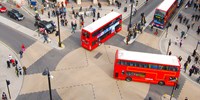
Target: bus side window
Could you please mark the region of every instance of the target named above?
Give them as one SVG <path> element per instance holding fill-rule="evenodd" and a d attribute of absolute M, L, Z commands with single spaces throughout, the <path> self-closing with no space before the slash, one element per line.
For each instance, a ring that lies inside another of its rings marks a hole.
<path fill-rule="evenodd" d="M 168 66 L 164 66 L 163 65 L 162 70 L 168 70 L 168 67 L 167 69 Z"/>
<path fill-rule="evenodd" d="M 136 62 L 135 65 L 137 67 L 139 67 L 139 63 Z"/>
<path fill-rule="evenodd" d="M 143 64 L 139 63 L 138 62 L 139 67 L 143 68 Z"/>
<path fill-rule="evenodd" d="M 133 62 L 130 62 L 130 66 L 133 66 Z"/>
<path fill-rule="evenodd" d="M 156 65 L 152 64 L 151 63 L 150 68 L 154 69 L 158 69 L 158 66 Z"/>
<path fill-rule="evenodd" d="M 164 66 L 160 65 L 158 67 L 159 70 L 163 69 L 163 67 Z"/>
<path fill-rule="evenodd" d="M 143 64 L 144 69 L 145 68 L 148 68 L 148 65 L 147 64 Z"/>
<path fill-rule="evenodd" d="M 130 62 L 127 61 L 127 66 L 130 66 Z"/>

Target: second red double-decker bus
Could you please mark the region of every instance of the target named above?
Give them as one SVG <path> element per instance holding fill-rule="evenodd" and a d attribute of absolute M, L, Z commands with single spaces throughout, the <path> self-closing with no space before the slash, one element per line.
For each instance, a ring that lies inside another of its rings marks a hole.
<path fill-rule="evenodd" d="M 176 0 L 165 0 L 156 8 L 153 20 L 153 25 L 160 28 L 164 28 L 166 24 L 169 20 L 171 16 L 172 16 L 178 5 L 178 1 Z"/>
<path fill-rule="evenodd" d="M 120 31 L 122 28 L 122 15 L 116 12 L 112 12 L 108 14 L 98 20 L 87 26 L 82 29 L 81 36 L 81 43 L 82 47 L 83 47 L 91 51 L 92 50 L 94 49 L 102 43 L 109 39 L 110 38 L 116 33 Z"/>
<path fill-rule="evenodd" d="M 158 54 L 154 54 L 138 52 L 127 51 L 121 50 L 117 50 L 116 53 L 115 57 L 114 70 L 114 74 L 113 72 L 114 78 L 129 81 L 135 81 L 152 83 L 156 84 L 173 86 L 178 84 L 178 80 L 180 73 L 180 63 L 177 57 L 175 56 L 164 55 Z"/>

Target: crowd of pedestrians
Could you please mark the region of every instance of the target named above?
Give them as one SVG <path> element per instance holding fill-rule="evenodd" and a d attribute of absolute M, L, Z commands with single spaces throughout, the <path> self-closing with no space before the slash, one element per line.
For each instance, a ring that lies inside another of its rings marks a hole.
<path fill-rule="evenodd" d="M 195 12 L 195 13 L 192 14 L 191 17 L 185 15 L 181 13 L 178 14 L 178 22 L 184 26 L 185 28 L 185 30 L 180 29 L 178 25 L 174 25 L 173 31 L 180 31 L 180 37 L 175 37 L 175 38 L 174 42 L 176 46 L 182 47 L 184 40 L 187 39 L 188 34 L 189 34 L 191 29 L 196 30 L 197 35 L 199 35 L 200 31 L 200 25 L 199 25 L 195 23 L 199 23 L 200 15 L 200 13 L 198 13 L 196 12 L 200 12 L 200 5 L 197 4 L 197 2 L 189 2 L 192 0 L 189 0 L 187 4 L 186 5 L 187 7 L 186 8 L 188 9 L 193 6 L 192 10 Z M 188 55 L 187 60 L 184 62 L 183 67 L 184 73 L 188 72 L 188 75 L 191 77 L 193 74 L 198 75 L 199 75 L 200 69 L 199 62 L 198 64 L 199 60 L 199 54 L 198 56 L 196 51 L 195 49 L 192 55 Z M 200 82 L 200 75 L 197 79 L 197 82 Z M 180 62 L 182 59 L 182 57 L 180 56 L 178 56 Z M 197 30 L 194 28 L 197 27 Z M 199 11 L 198 10 L 199 8 Z"/>
<path fill-rule="evenodd" d="M 15 69 L 14 72 L 16 75 L 16 77 L 19 77 L 21 75 L 25 75 L 26 73 L 26 67 L 25 66 L 21 67 L 19 64 L 19 61 L 10 54 L 9 53 L 7 60 L 5 62 L 7 66 L 8 69 L 10 69 L 14 68 Z M 19 51 L 21 52 L 19 52 L 20 58 L 22 58 L 22 54 L 24 53 L 26 49 L 24 44 L 22 42 L 22 44 Z M 2 100 L 8 100 L 7 96 L 5 92 L 3 92 L 2 95 Z"/>

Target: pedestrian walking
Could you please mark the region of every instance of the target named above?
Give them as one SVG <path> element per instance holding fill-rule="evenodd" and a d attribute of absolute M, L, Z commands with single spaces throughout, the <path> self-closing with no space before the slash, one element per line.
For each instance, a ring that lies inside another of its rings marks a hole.
<path fill-rule="evenodd" d="M 97 19 L 101 18 L 100 17 L 100 13 L 98 11 L 97 15 Z"/>
<path fill-rule="evenodd" d="M 199 59 L 199 57 L 197 55 L 194 60 L 196 64 L 197 64 L 197 63 Z"/>
<path fill-rule="evenodd" d="M 95 9 L 91 10 L 93 11 L 93 16 L 95 19 L 96 11 Z"/>
<path fill-rule="evenodd" d="M 194 13 L 191 17 L 192 22 L 193 21 L 195 17 Z"/>
<path fill-rule="evenodd" d="M 191 25 L 192 30 L 195 24 L 194 20 Z"/>
<path fill-rule="evenodd" d="M 169 55 L 173 54 L 171 53 L 173 52 L 169 51 Z"/>
<path fill-rule="evenodd" d="M 186 22 L 187 18 L 185 17 L 184 16 L 183 23 L 184 24 Z"/>
<path fill-rule="evenodd" d="M 187 25 L 189 21 L 189 19 L 187 19 L 185 23 L 185 25 Z"/>
<path fill-rule="evenodd" d="M 24 66 L 22 67 L 23 71 L 23 74 L 26 75 L 26 70 L 28 69 Z"/>
<path fill-rule="evenodd" d="M 175 32 L 177 30 L 178 32 L 178 25 L 175 25 L 174 30 Z"/>
<path fill-rule="evenodd" d="M 23 51 L 21 50 L 19 51 L 20 57 L 21 59 L 23 56 Z"/>
<path fill-rule="evenodd" d="M 182 39 L 181 39 L 179 44 L 180 46 L 181 47 L 183 43 Z"/>
<path fill-rule="evenodd" d="M 186 33 L 189 31 L 190 27 L 189 23 L 187 26 L 187 30 Z"/>
<path fill-rule="evenodd" d="M 184 64 L 184 73 L 185 73 L 188 67 L 188 62 L 187 60 Z"/>
<path fill-rule="evenodd" d="M 192 75 L 194 72 L 194 68 L 190 68 L 189 72 L 189 76 L 193 76 Z"/>
<path fill-rule="evenodd" d="M 9 59 L 10 61 L 12 59 L 12 55 L 10 53 L 8 57 Z"/>
<path fill-rule="evenodd" d="M 52 11 L 52 17 L 55 17 L 56 15 L 54 8 Z"/>
<path fill-rule="evenodd" d="M 10 68 L 10 61 L 9 60 L 5 61 L 7 62 L 7 68 Z"/>
<path fill-rule="evenodd" d="M 21 49 L 24 53 L 25 51 L 25 46 L 22 42 Z"/>
<path fill-rule="evenodd" d="M 15 66 L 15 60 L 13 59 L 11 59 L 10 62 L 11 63 L 14 68 Z"/>
<path fill-rule="evenodd" d="M 180 55 L 178 58 L 181 63 L 182 58 Z"/>
<path fill-rule="evenodd" d="M 18 67 L 15 67 L 15 71 L 17 76 L 19 77 L 19 72 Z"/>
<path fill-rule="evenodd" d="M 103 10 L 102 9 L 101 7 L 102 7 L 100 2 L 98 2 L 98 3 L 99 10 Z"/>
<path fill-rule="evenodd" d="M 136 0 L 136 6 L 138 6 L 138 0 Z"/>
<path fill-rule="evenodd" d="M 68 23 L 68 21 L 65 17 L 64 22 L 66 27 Z"/>
<path fill-rule="evenodd" d="M 19 65 L 18 69 L 19 75 L 22 75 L 22 69 Z"/>
<path fill-rule="evenodd" d="M 18 62 L 15 58 L 15 66 L 18 67 Z"/>
<path fill-rule="evenodd" d="M 185 33 L 183 30 L 181 33 L 181 37 L 180 38 L 182 39 L 184 37 Z"/>
<path fill-rule="evenodd" d="M 177 45 L 179 41 L 179 38 L 177 36 L 175 39 L 175 45 Z"/>
<path fill-rule="evenodd" d="M 179 13 L 178 16 L 179 19 L 179 23 L 182 23 L 182 19 L 183 17 L 181 13 Z"/>
<path fill-rule="evenodd" d="M 188 63 L 192 62 L 191 61 L 191 56 L 189 55 L 187 59 Z"/>
<path fill-rule="evenodd" d="M 46 30 L 45 31 L 43 35 L 44 39 L 44 42 L 43 43 L 47 42 L 48 43 L 49 43 L 48 38 L 48 34 Z"/>
<path fill-rule="evenodd" d="M 8 100 L 7 97 L 7 96 L 5 92 L 3 92 L 2 95 L 2 100 Z"/>
<path fill-rule="evenodd" d="M 48 11 L 48 18 L 50 18 L 50 11 Z"/>
<path fill-rule="evenodd" d="M 199 25 L 197 30 L 198 31 L 196 31 L 199 36 L 200 32 L 200 27 Z"/>
<path fill-rule="evenodd" d="M 198 15 L 196 13 L 195 17 L 195 21 L 198 21 Z"/>

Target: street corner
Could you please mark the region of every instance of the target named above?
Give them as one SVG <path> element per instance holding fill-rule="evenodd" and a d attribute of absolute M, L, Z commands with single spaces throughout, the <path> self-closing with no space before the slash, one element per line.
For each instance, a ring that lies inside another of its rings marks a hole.
<path fill-rule="evenodd" d="M 9 96 L 8 89 L 10 92 L 10 97 L 15 100 L 18 95 L 22 86 L 23 82 L 23 78 L 24 78 L 22 74 L 23 72 L 18 68 L 21 68 L 22 65 L 21 62 L 18 57 L 16 53 L 13 49 L 9 47 L 1 41 L 0 42 L 0 51 L 1 49 L 0 55 L 0 59 L 1 61 L 0 66 L 1 70 L 0 77 L 0 93 L 5 92 L 8 98 Z M 19 62 L 18 63 L 17 65 L 11 64 L 10 61 L 8 66 L 7 60 L 8 61 L 10 60 L 8 59 L 13 59 Z"/>
<path fill-rule="evenodd" d="M 38 41 L 36 41 L 36 42 L 27 48 L 26 49 L 26 50 L 23 54 L 23 58 L 22 56 L 21 61 L 26 68 L 27 66 L 27 68 L 43 56 L 51 50 L 54 48 L 51 47 L 46 45 L 42 45 L 44 44 Z"/>

